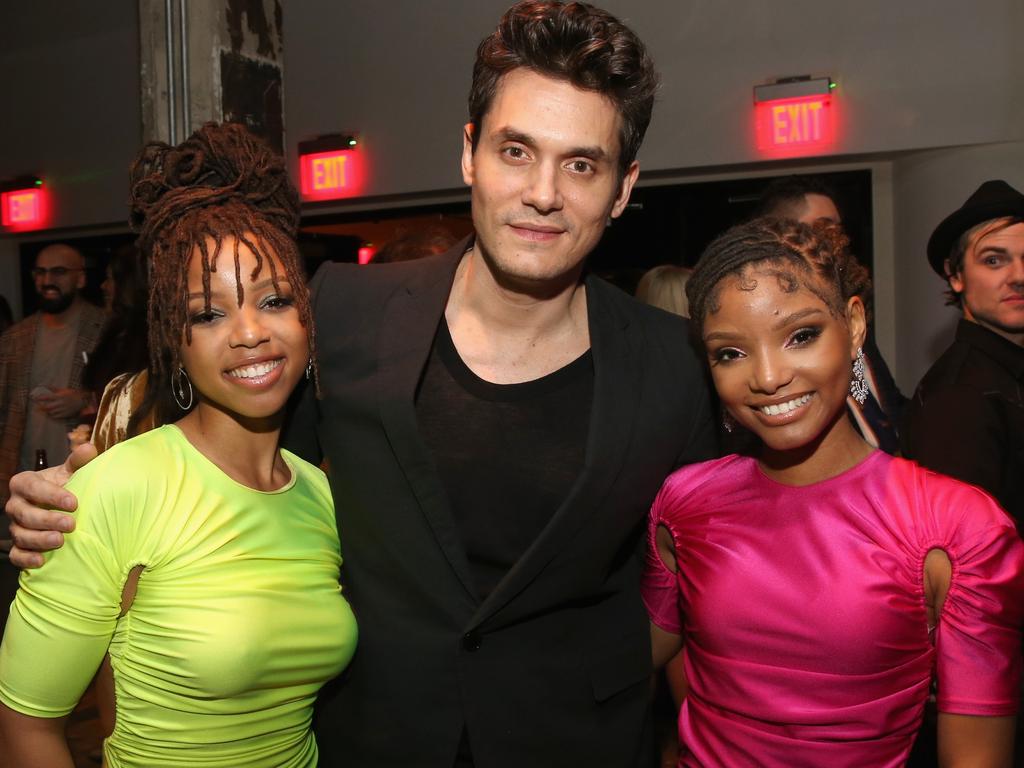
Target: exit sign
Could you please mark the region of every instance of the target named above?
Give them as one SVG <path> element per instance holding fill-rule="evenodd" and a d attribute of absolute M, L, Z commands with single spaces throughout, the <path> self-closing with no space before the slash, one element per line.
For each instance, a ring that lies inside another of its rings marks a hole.
<path fill-rule="evenodd" d="M 22 189 L 13 189 L 0 193 L 0 224 L 6 229 L 13 231 L 24 231 L 44 228 L 47 223 L 47 205 L 46 192 L 40 185 Z"/>
<path fill-rule="evenodd" d="M 792 154 L 800 154 L 825 150 L 833 145 L 835 138 L 835 125 L 831 95 L 817 95 L 760 102 L 755 105 L 757 128 L 757 145 L 760 150 Z"/>
<path fill-rule="evenodd" d="M 775 157 L 789 157 L 816 154 L 831 151 L 836 142 L 838 123 L 833 93 L 837 85 L 830 76 L 813 77 L 809 74 L 778 79 L 773 82 L 754 87 L 756 147 L 761 153 Z"/>
<path fill-rule="evenodd" d="M 300 191 L 305 200 L 329 200 L 357 196 L 362 192 L 365 180 L 365 155 L 355 138 L 331 135 L 299 144 L 300 176 Z"/>

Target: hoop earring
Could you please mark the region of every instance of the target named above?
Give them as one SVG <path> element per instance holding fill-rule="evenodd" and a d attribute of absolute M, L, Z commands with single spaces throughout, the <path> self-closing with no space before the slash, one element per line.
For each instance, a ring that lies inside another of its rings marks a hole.
<path fill-rule="evenodd" d="M 192 407 L 194 398 L 192 385 L 186 371 L 181 367 L 171 375 L 171 383 L 172 395 L 176 403 L 182 411 L 187 411 Z M 186 400 L 186 384 L 187 386 L 187 403 Z"/>
<path fill-rule="evenodd" d="M 862 348 L 858 348 L 857 355 L 852 368 L 853 377 L 850 382 L 850 392 L 852 397 L 856 400 L 859 405 L 863 405 L 867 398 L 869 391 L 865 376 L 865 357 Z"/>
<path fill-rule="evenodd" d="M 313 368 L 313 361 L 311 357 L 310 357 L 307 363 L 305 370 L 305 378 L 308 380 L 312 378 Z"/>

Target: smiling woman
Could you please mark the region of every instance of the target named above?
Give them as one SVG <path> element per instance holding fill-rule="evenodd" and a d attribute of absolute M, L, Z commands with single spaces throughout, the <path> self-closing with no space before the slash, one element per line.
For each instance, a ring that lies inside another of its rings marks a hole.
<path fill-rule="evenodd" d="M 731 428 L 748 430 L 756 444 L 753 452 L 686 467 L 668 478 L 652 508 L 644 597 L 651 619 L 655 662 L 664 663 L 683 645 L 689 692 L 679 718 L 682 766 L 755 764 L 763 766 L 904 765 L 920 724 L 934 673 L 938 680 L 939 750 L 948 765 L 1001 766 L 1010 760 L 1019 683 L 1024 549 L 1011 521 L 985 493 L 869 447 L 852 426 L 845 405 L 858 390 L 856 366 L 865 332 L 866 273 L 847 251 L 845 238 L 835 228 L 764 219 L 731 229 L 708 247 L 687 286 L 695 333 L 706 354 L 716 389 Z"/>
<path fill-rule="evenodd" d="M 79 498 L 75 529 L 39 570 L 24 572 L 0 651 L 0 724 L 13 764 L 27 768 L 72 766 L 63 732 L 65 719 L 98 669 L 115 693 L 116 723 L 104 746 L 105 766 L 313 767 L 318 750 L 310 728 L 313 702 L 320 687 L 345 667 L 355 648 L 356 624 L 338 583 L 341 558 L 332 500 L 324 473 L 277 446 L 286 403 L 301 378 L 316 376 L 308 295 L 294 239 L 298 221 L 298 200 L 282 161 L 239 126 L 208 124 L 177 148 L 157 143 L 144 149 L 132 170 L 133 221 L 140 229 L 139 245 L 151 263 L 149 318 L 151 363 L 146 408 L 163 426 L 114 446 L 76 473 L 66 487 Z"/>
<path fill-rule="evenodd" d="M 226 236 L 218 247 L 196 248 L 189 262 L 187 312 L 190 340 L 181 347 L 181 366 L 176 372 L 176 386 L 194 391 L 198 405 L 177 423 L 193 444 L 202 447 L 233 478 L 264 491 L 278 487 L 287 476 L 287 469 L 280 463 L 262 474 L 244 449 L 250 431 L 264 432 L 280 430 L 286 402 L 306 370 L 312 371 L 308 336 L 295 305 L 295 293 L 286 278 L 279 256 L 269 251 L 262 259 L 248 244 L 258 241 L 252 233 L 243 233 L 242 237 Z M 237 432 L 241 445 L 235 445 L 225 437 Z M 236 431 L 235 424 L 245 425 Z"/>

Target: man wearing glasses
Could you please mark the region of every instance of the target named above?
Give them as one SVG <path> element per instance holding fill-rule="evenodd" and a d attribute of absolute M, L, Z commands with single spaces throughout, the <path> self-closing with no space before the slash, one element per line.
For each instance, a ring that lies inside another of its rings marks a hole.
<path fill-rule="evenodd" d="M 14 472 L 35 467 L 36 451 L 45 450 L 48 464 L 62 463 L 69 452 L 67 432 L 78 423 L 78 417 L 88 404 L 89 396 L 81 387 L 83 368 L 101 333 L 104 321 L 103 311 L 81 298 L 79 293 L 86 283 L 83 255 L 70 245 L 56 244 L 44 248 L 37 256 L 32 276 L 39 303 L 38 311 L 8 329 L 0 339 L 0 501 L 5 501 L 10 477 Z"/>

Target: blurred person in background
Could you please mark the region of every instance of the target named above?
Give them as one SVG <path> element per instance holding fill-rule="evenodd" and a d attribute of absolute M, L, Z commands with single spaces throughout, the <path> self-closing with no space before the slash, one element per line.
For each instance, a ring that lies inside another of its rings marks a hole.
<path fill-rule="evenodd" d="M 947 303 L 962 310 L 954 341 L 923 377 L 909 404 L 903 438 L 904 454 L 930 468 L 986 489 L 1020 524 L 1024 523 L 1024 195 L 1002 180 L 990 180 L 981 185 L 964 204 L 941 222 L 929 239 L 927 254 L 930 265 L 947 282 Z"/>
<path fill-rule="evenodd" d="M 55 244 L 43 248 L 36 257 L 32 277 L 39 304 L 38 311 L 8 329 L 0 339 L 0 502 L 6 499 L 10 477 L 17 471 L 36 468 L 38 451 L 45 451 L 46 464 L 62 464 L 69 452 L 67 432 L 78 424 L 80 415 L 88 409 L 91 399 L 83 380 L 84 369 L 102 333 L 106 319 L 105 313 L 82 298 L 79 293 L 86 286 L 85 263 L 82 253 L 68 244 Z"/>
<path fill-rule="evenodd" d="M 386 243 L 374 256 L 371 263 L 376 264 L 404 262 L 442 254 L 454 245 L 458 239 L 441 226 L 433 226 L 413 232 L 401 231 L 391 240 Z"/>
<path fill-rule="evenodd" d="M 95 425 L 78 430 L 78 438 L 69 435 L 73 446 L 79 441 L 91 440 L 99 452 L 131 436 L 146 431 L 156 425 L 153 409 L 142 407 L 147 389 L 149 355 L 147 310 L 148 288 L 148 270 L 146 260 L 135 246 L 124 246 L 114 253 L 107 268 L 107 277 L 101 286 L 110 316 L 107 327 L 96 348 L 84 373 L 84 383 L 96 400 Z M 133 415 L 143 411 L 149 415 L 142 423 L 131 421 Z"/>
<path fill-rule="evenodd" d="M 635 295 L 637 299 L 649 305 L 657 307 L 685 318 L 689 318 L 689 304 L 685 290 L 686 283 L 692 273 L 692 269 L 673 265 L 659 265 L 649 270 L 643 275 L 638 283 Z"/>

